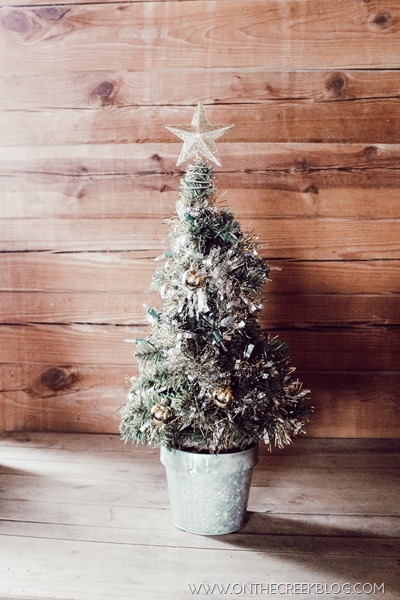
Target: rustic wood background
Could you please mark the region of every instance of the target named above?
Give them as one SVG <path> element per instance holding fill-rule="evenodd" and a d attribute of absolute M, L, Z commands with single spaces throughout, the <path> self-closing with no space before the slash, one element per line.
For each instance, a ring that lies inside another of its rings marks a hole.
<path fill-rule="evenodd" d="M 312 388 L 315 414 L 308 430 L 310 436 L 357 437 L 397 437 L 399 421 L 400 227 L 400 6 L 397 0 L 132 0 L 128 1 L 8 0 L 0 6 L 0 29 L 1 327 L 1 365 L 0 430 L 34 430 L 116 432 L 127 387 L 125 376 L 135 374 L 132 345 L 124 341 L 145 333 L 144 303 L 160 305 L 160 299 L 149 291 L 155 256 L 166 248 L 167 227 L 161 221 L 173 213 L 180 174 L 175 164 L 181 145 L 164 127 L 164 123 L 189 122 L 198 99 L 204 102 L 211 122 L 237 123 L 218 145 L 224 166 L 217 169 L 219 189 L 227 189 L 226 202 L 235 211 L 243 226 L 259 233 L 274 272 L 266 290 L 270 300 L 264 315 L 266 325 L 289 342 L 292 359 L 307 387 Z"/>

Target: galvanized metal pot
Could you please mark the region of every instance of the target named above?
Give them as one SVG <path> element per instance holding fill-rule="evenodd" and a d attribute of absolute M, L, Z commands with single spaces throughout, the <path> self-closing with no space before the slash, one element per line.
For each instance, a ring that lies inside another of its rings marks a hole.
<path fill-rule="evenodd" d="M 161 448 L 161 462 L 165 465 L 171 506 L 172 523 L 177 527 L 191 533 L 206 535 L 217 535 L 230 533 L 238 530 L 244 524 L 251 480 L 252 470 L 258 461 L 258 444 L 247 450 L 223 454 L 205 454 Z"/>

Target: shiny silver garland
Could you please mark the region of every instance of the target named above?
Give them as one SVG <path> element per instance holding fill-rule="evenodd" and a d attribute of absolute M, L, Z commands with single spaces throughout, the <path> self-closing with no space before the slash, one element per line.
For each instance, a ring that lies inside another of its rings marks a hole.
<path fill-rule="evenodd" d="M 198 157 L 187 169 L 181 183 L 176 216 L 170 220 L 169 249 L 155 260 L 165 262 L 154 274 L 152 287 L 159 290 L 164 303 L 162 308 L 148 308 L 148 318 L 152 329 L 147 339 L 137 340 L 136 356 L 140 371 L 139 378 L 133 378 L 128 400 L 121 413 L 121 432 L 124 439 L 184 449 L 217 452 L 246 448 L 260 439 L 283 446 L 302 430 L 311 409 L 306 402 L 308 393 L 294 377 L 285 343 L 261 330 L 257 317 L 264 304 L 260 294 L 268 278 L 269 268 L 252 236 L 244 233 L 230 211 L 216 206 L 216 191 L 212 167 Z"/>

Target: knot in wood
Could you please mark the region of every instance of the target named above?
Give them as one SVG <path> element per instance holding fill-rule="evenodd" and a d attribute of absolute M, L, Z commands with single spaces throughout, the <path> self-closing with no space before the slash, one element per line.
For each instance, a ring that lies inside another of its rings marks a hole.
<path fill-rule="evenodd" d="M 58 21 L 62 19 L 71 9 L 63 6 L 45 6 L 39 8 L 34 11 L 37 16 L 45 20 L 52 21 Z"/>
<path fill-rule="evenodd" d="M 26 33 L 30 31 L 33 26 L 28 18 L 23 12 L 14 10 L 3 18 L 2 22 L 4 27 L 12 31 L 19 33 Z"/>
<path fill-rule="evenodd" d="M 340 73 L 334 73 L 327 79 L 326 83 L 326 87 L 329 92 L 336 96 L 341 96 L 345 90 L 347 85 L 347 80 L 344 74 Z"/>
<path fill-rule="evenodd" d="M 298 160 L 294 162 L 293 169 L 296 173 L 297 172 L 303 173 L 309 171 L 309 165 L 307 161 L 305 160 Z"/>
<path fill-rule="evenodd" d="M 378 153 L 378 148 L 375 146 L 368 146 L 364 148 L 361 153 L 361 156 L 367 159 L 370 159 L 375 157 Z"/>
<path fill-rule="evenodd" d="M 74 373 L 66 371 L 64 368 L 52 367 L 40 375 L 40 383 L 43 387 L 47 387 L 53 391 L 59 391 L 70 387 L 74 383 L 78 380 L 78 376 Z"/>
<path fill-rule="evenodd" d="M 392 17 L 390 13 L 389 12 L 385 12 L 383 13 L 379 13 L 375 16 L 374 21 L 375 24 L 383 29 L 385 29 L 391 26 L 392 22 Z"/>
<path fill-rule="evenodd" d="M 105 80 L 98 84 L 94 89 L 91 94 L 92 98 L 98 98 L 101 100 L 102 106 L 112 104 L 112 99 L 111 97 L 114 91 L 114 85 L 110 80 Z"/>

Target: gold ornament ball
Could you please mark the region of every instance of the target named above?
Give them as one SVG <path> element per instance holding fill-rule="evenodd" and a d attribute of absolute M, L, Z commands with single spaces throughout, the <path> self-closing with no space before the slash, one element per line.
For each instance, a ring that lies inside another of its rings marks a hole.
<path fill-rule="evenodd" d="M 185 271 L 183 275 L 182 280 L 183 284 L 192 289 L 195 289 L 199 287 L 203 284 L 204 278 L 200 273 L 193 269 L 188 269 L 190 270 Z"/>
<path fill-rule="evenodd" d="M 218 389 L 214 392 L 213 397 L 213 402 L 220 408 L 227 408 L 233 401 L 233 394 L 231 389 L 228 385 L 227 387 Z"/>
<path fill-rule="evenodd" d="M 172 411 L 168 406 L 160 404 L 155 404 L 151 409 L 151 417 L 154 424 L 159 427 L 163 425 L 169 421 L 172 417 Z"/>

